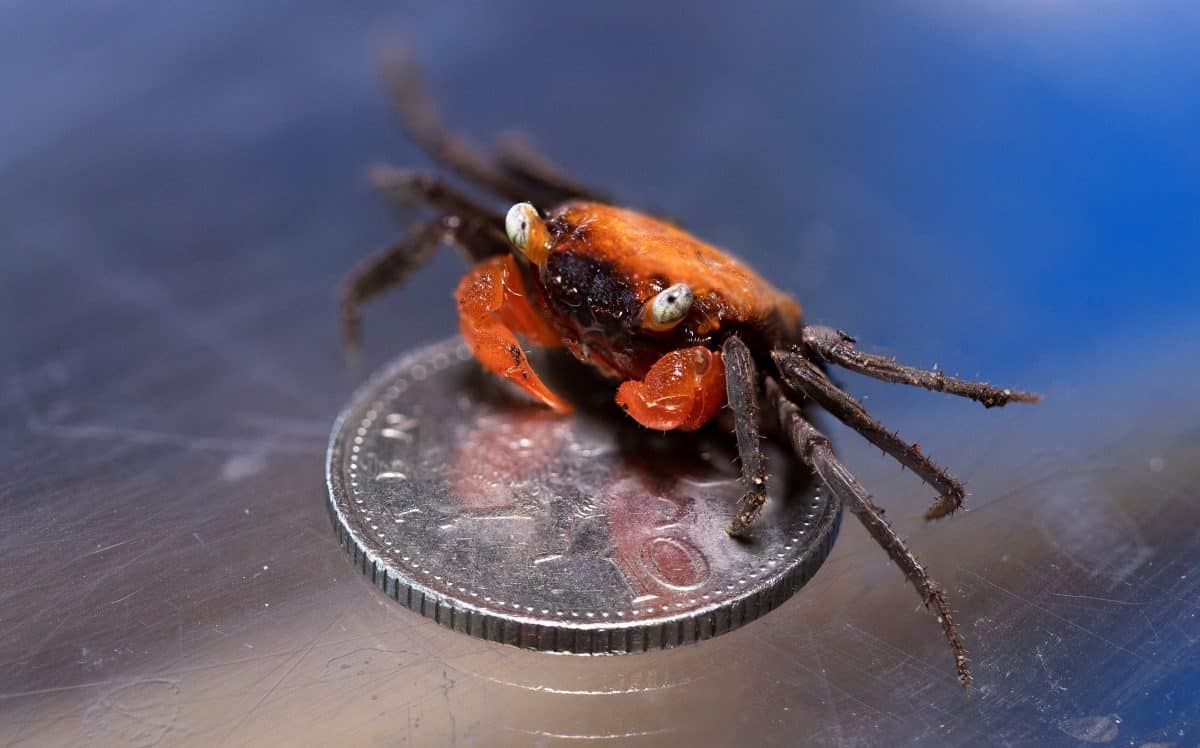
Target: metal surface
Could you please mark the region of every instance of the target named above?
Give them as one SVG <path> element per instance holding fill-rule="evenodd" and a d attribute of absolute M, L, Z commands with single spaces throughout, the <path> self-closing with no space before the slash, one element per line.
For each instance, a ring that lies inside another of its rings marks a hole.
<path fill-rule="evenodd" d="M 736 542 L 723 531 L 736 515 L 743 492 L 728 444 L 712 434 L 666 437 L 631 425 L 608 401 L 611 385 L 581 374 L 575 361 L 542 361 L 537 370 L 551 372 L 557 362 L 561 391 L 590 406 L 563 418 L 495 388 L 457 338 L 414 352 L 395 362 L 358 393 L 338 420 L 326 463 L 331 512 L 340 542 L 364 574 L 399 603 L 456 631 L 530 649 L 585 654 L 642 652 L 698 642 L 737 628 L 770 611 L 802 587 L 825 560 L 834 541 L 841 507 L 793 477 L 785 455 L 776 453 L 772 499 L 751 543 Z"/>
<path fill-rule="evenodd" d="M 1200 389 L 1200 259 L 1197 4 L 1095 2 L 689 3 L 689 10 L 640 2 L 273 3 L 51 3 L 21 0 L 0 4 L 0 634 L 0 745 L 796 745 L 1060 745 L 1112 737 L 1107 745 L 1200 743 Z M 850 331 L 864 349 L 1045 394 L 1039 406 L 996 410 L 844 374 L 841 381 L 882 420 L 968 484 L 967 510 L 931 525 L 920 520 L 932 492 L 854 435 L 829 426 L 839 452 L 950 595 L 970 653 L 977 687 L 964 697 L 940 631 L 896 570 L 849 516 L 827 561 L 805 588 L 769 615 L 701 645 L 626 657 L 557 657 L 467 637 L 400 609 L 349 565 L 330 529 L 322 467 L 332 420 L 366 375 L 397 355 L 455 331 L 452 290 L 463 268 L 446 252 L 406 290 L 366 309 L 364 365 L 347 368 L 338 341 L 333 288 L 347 269 L 400 232 L 363 183 L 364 166 L 381 157 L 401 166 L 427 164 L 395 125 L 369 52 L 374 34 L 404 28 L 449 120 L 483 141 L 516 126 L 581 179 L 678 218 L 701 237 L 737 252 L 802 301 L 808 319 Z"/>

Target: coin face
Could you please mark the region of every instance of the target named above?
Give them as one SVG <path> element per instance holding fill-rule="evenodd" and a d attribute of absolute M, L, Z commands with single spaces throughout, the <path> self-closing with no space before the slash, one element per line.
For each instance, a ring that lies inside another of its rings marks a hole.
<path fill-rule="evenodd" d="M 798 590 L 825 560 L 838 530 L 841 506 L 813 488 L 806 473 L 779 451 L 769 452 L 773 492 L 751 542 L 733 540 L 725 532 L 742 496 L 732 438 L 717 424 L 696 434 L 648 432 L 612 405 L 613 383 L 598 379 L 583 365 L 554 356 L 534 357 L 534 364 L 553 388 L 569 397 L 578 409 L 567 417 L 542 409 L 481 370 L 457 338 L 401 358 L 359 391 L 338 420 L 328 453 L 329 506 L 340 542 L 363 572 L 398 603 L 463 633 L 533 649 L 580 653 L 620 653 L 670 647 L 718 635 L 763 615 Z"/>

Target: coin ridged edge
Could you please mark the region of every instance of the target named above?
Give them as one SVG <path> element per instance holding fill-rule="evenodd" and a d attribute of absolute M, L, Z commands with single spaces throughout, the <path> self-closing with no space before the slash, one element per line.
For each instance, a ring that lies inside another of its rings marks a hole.
<path fill-rule="evenodd" d="M 393 600 L 445 627 L 477 638 L 549 653 L 580 654 L 622 654 L 672 648 L 705 640 L 752 622 L 782 604 L 809 581 L 828 556 L 839 531 L 843 505 L 831 497 L 822 504 L 823 511 L 815 518 L 815 533 L 805 552 L 769 587 L 649 621 L 629 620 L 580 621 L 558 620 L 551 624 L 516 613 L 502 613 L 460 600 L 403 577 L 353 529 L 336 496 L 351 494 L 339 469 L 347 440 L 343 428 L 362 402 L 373 402 L 395 377 L 419 361 L 440 354 L 455 358 L 464 348 L 460 338 L 453 338 L 416 349 L 397 358 L 356 390 L 334 423 L 326 458 L 327 507 L 338 541 L 356 568 Z"/>

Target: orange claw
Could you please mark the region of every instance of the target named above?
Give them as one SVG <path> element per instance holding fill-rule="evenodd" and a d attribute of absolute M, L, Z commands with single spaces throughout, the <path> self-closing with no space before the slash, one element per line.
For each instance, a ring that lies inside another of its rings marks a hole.
<path fill-rule="evenodd" d="M 534 344 L 543 346 L 560 345 L 561 339 L 531 305 L 522 282 L 519 269 L 510 254 L 482 261 L 462 279 L 455 294 L 458 305 L 461 332 L 476 359 L 488 370 L 508 380 L 557 412 L 571 412 L 571 405 L 550 390 L 533 370 L 516 337 L 517 332 Z"/>
<path fill-rule="evenodd" d="M 715 415 L 726 402 L 724 367 L 720 353 L 699 346 L 672 351 L 657 360 L 641 381 L 632 380 L 621 383 L 615 400 L 640 424 L 650 429 L 692 431 L 701 427 Z"/>

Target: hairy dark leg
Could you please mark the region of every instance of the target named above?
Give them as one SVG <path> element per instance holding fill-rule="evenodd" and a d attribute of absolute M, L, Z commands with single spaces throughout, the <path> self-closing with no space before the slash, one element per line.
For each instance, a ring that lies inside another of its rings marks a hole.
<path fill-rule="evenodd" d="M 430 157 L 480 186 L 510 201 L 517 202 L 531 198 L 528 189 L 507 175 L 487 157 L 480 154 L 469 142 L 454 135 L 445 129 L 439 117 L 435 103 L 426 88 L 417 66 L 402 46 L 392 46 L 385 49 L 381 64 L 383 75 L 399 113 L 411 136 Z"/>
<path fill-rule="evenodd" d="M 497 157 L 500 167 L 513 178 L 523 182 L 543 195 L 549 205 L 575 199 L 606 203 L 613 203 L 611 198 L 576 181 L 565 173 L 562 169 L 540 154 L 526 138 L 516 133 L 510 133 L 501 138 L 497 146 Z"/>
<path fill-rule="evenodd" d="M 359 351 L 361 340 L 361 307 L 366 301 L 403 282 L 429 261 L 447 231 L 444 218 L 439 218 L 415 227 L 401 239 L 363 262 L 343 281 L 340 298 L 340 315 L 343 343 L 348 353 L 354 355 Z"/>
<path fill-rule="evenodd" d="M 970 688 L 971 676 L 964 646 L 952 618 L 950 608 L 943 589 L 929 577 L 928 572 L 885 518 L 881 509 L 873 503 L 868 492 L 836 457 L 827 438 L 803 418 L 801 410 L 784 395 L 774 380 L 767 378 L 766 389 L 768 400 L 777 411 L 780 425 L 797 455 L 829 490 L 844 503 L 903 572 L 921 596 L 926 607 L 934 611 L 953 652 L 958 677 L 964 688 Z"/>
<path fill-rule="evenodd" d="M 504 218 L 502 214 L 488 208 L 433 174 L 419 170 L 401 169 L 384 164 L 372 165 L 368 173 L 371 183 L 388 202 L 397 209 L 409 208 L 415 203 L 426 204 L 457 218 L 488 225 L 493 229 L 496 239 L 502 243 L 507 241 L 503 230 Z"/>
<path fill-rule="evenodd" d="M 402 284 L 415 272 L 428 262 L 441 242 L 448 241 L 458 247 L 472 262 L 507 252 L 507 242 L 498 243 L 487 225 L 474 221 L 466 221 L 456 216 L 446 215 L 415 226 L 401 239 L 358 265 L 342 283 L 340 299 L 340 317 L 343 341 L 348 353 L 352 355 L 358 351 L 361 338 L 361 307 L 366 301 Z"/>
<path fill-rule="evenodd" d="M 760 513 L 766 500 L 766 467 L 759 429 L 759 414 L 758 372 L 750 350 L 740 338 L 731 335 L 722 346 L 722 358 L 725 368 L 727 402 L 733 413 L 743 481 L 747 491 L 743 499 L 742 510 L 727 529 L 728 533 L 734 536 L 746 535 L 749 526 Z"/>
<path fill-rule="evenodd" d="M 386 165 L 377 165 L 370 170 L 370 177 L 375 187 L 398 209 L 417 203 L 429 205 L 444 213 L 442 220 L 446 228 L 445 240 L 452 244 L 469 264 L 473 264 L 483 259 L 509 251 L 509 242 L 504 229 L 504 216 L 484 206 L 437 177 L 422 171 L 397 169 Z"/>
<path fill-rule="evenodd" d="M 947 376 L 941 372 L 924 370 L 900 364 L 892 359 L 859 351 L 854 347 L 855 339 L 840 331 L 824 326 L 806 326 L 803 335 L 804 343 L 822 360 L 880 380 L 922 387 L 929 390 L 970 398 L 989 408 L 1003 406 L 1010 402 L 1036 403 L 1042 398 L 1032 393 L 994 387 L 982 382 L 969 381 Z"/>
<path fill-rule="evenodd" d="M 915 473 L 923 480 L 939 492 L 939 498 L 926 512 L 925 519 L 934 519 L 946 516 L 960 507 L 966 493 L 963 485 L 922 454 L 917 446 L 906 443 L 869 415 L 859 403 L 832 383 L 826 375 L 799 350 L 778 350 L 772 354 L 784 382 L 792 390 L 811 398 L 841 421 Z"/>
<path fill-rule="evenodd" d="M 439 117 L 436 106 L 423 81 L 419 69 L 402 47 L 395 46 L 386 50 L 382 64 L 384 76 L 399 113 L 412 137 L 430 157 L 478 185 L 512 202 L 530 200 L 544 208 L 572 199 L 611 202 L 608 198 L 574 180 L 540 154 L 523 138 L 509 136 L 500 142 L 494 159 L 484 155 L 472 144 L 447 130 Z"/>

